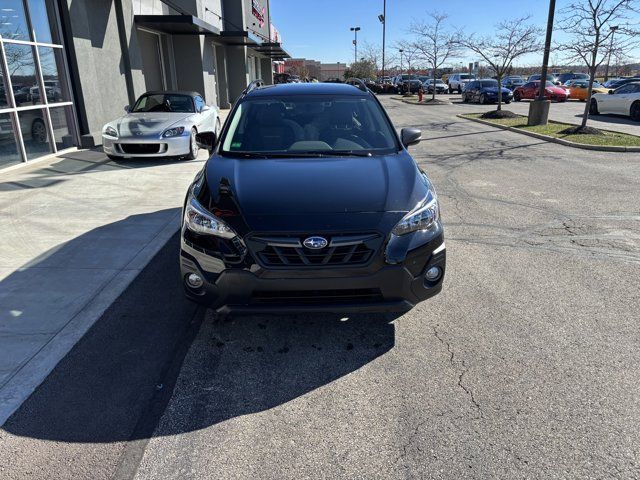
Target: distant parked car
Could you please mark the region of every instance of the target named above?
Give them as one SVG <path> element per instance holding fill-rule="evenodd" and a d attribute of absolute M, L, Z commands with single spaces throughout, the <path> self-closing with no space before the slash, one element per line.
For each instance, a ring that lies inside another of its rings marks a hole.
<path fill-rule="evenodd" d="M 464 73 L 455 73 L 447 77 L 449 78 L 447 80 L 448 83 L 449 93 L 456 91 L 461 94 L 466 84 L 477 78 L 474 74 Z"/>
<path fill-rule="evenodd" d="M 440 79 L 436 79 L 435 84 L 435 90 L 436 94 L 442 94 L 447 93 L 448 89 L 448 85 Z M 431 94 L 434 90 L 434 79 L 429 79 L 423 83 L 423 90 L 427 93 Z"/>
<path fill-rule="evenodd" d="M 640 122 L 640 80 L 628 83 L 607 94 L 599 93 L 593 96 L 590 103 L 590 114 L 594 115 L 603 114 L 616 114 L 630 116 L 632 120 Z"/>
<path fill-rule="evenodd" d="M 605 83 L 605 87 L 614 90 L 622 86 L 632 82 L 638 81 L 638 78 L 619 78 L 617 79 L 611 80 Z"/>
<path fill-rule="evenodd" d="M 588 81 L 590 77 L 588 74 L 584 73 L 576 73 L 571 72 L 567 73 L 562 73 L 558 75 L 557 80 L 560 84 L 564 85 L 567 81 L 574 80 L 584 80 Z"/>
<path fill-rule="evenodd" d="M 502 99 L 504 103 L 509 104 L 513 97 L 512 91 L 504 87 L 499 87 L 497 80 L 491 79 L 483 79 L 479 80 L 475 80 L 467 84 L 462 96 L 463 102 L 477 102 L 481 104 L 490 103 L 494 103 L 498 101 L 498 89 L 501 88 L 502 94 Z"/>
<path fill-rule="evenodd" d="M 569 92 L 569 99 L 576 99 L 582 101 L 587 101 L 589 82 L 588 80 L 569 80 L 563 85 Z M 608 93 L 608 89 L 606 88 L 598 82 L 594 82 L 593 87 L 592 94 L 599 93 Z"/>
<path fill-rule="evenodd" d="M 502 86 L 512 91 L 519 86 L 524 85 L 525 82 L 523 78 L 519 76 L 508 76 L 502 79 Z"/>
<path fill-rule="evenodd" d="M 547 77 L 547 81 L 552 83 L 555 85 L 561 85 L 561 84 L 556 75 L 548 72 Z M 528 77 L 527 82 L 529 82 L 540 81 L 542 76 L 541 74 L 533 74 Z"/>
<path fill-rule="evenodd" d="M 398 76 L 396 80 L 396 93 L 400 94 L 408 92 L 416 93 L 422 88 L 422 84 L 416 75 L 403 74 Z"/>
<path fill-rule="evenodd" d="M 152 91 L 142 95 L 131 108 L 126 107 L 126 115 L 104 125 L 102 132 L 102 141 L 105 154 L 110 158 L 137 157 L 185 157 L 189 159 L 196 159 L 199 149 L 196 138 L 197 133 L 212 132 L 218 134 L 221 129 L 218 107 L 206 105 L 202 96 L 196 92 L 166 91 Z"/>
<path fill-rule="evenodd" d="M 524 99 L 534 99 L 537 97 L 540 86 L 540 81 L 533 81 L 516 88 L 513 92 L 513 100 L 518 102 Z M 554 85 L 551 81 L 546 81 L 544 94 L 546 99 L 550 100 L 554 100 L 558 102 L 563 102 L 567 101 L 569 94 L 568 90 Z"/>

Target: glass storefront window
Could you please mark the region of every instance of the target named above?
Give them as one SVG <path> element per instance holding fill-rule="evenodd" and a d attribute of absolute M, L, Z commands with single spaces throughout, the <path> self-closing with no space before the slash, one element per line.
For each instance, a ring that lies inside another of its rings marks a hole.
<path fill-rule="evenodd" d="M 42 103 L 40 92 L 36 78 L 36 74 L 33 47 L 29 45 L 5 43 L 5 53 L 10 77 L 14 92 L 18 89 L 22 94 L 15 96 L 16 106 L 20 106 L 33 105 Z"/>
<path fill-rule="evenodd" d="M 9 106 L 9 101 L 6 88 L 6 85 L 4 81 L 4 75 L 2 69 L 0 69 L 0 108 L 5 108 Z"/>
<path fill-rule="evenodd" d="M 21 158 L 15 138 L 13 124 L 11 117 L 12 114 L 6 113 L 0 115 L 0 168 L 19 163 L 21 162 Z"/>
<path fill-rule="evenodd" d="M 68 106 L 64 107 L 59 107 L 51 108 L 50 112 L 53 128 L 55 144 L 57 149 L 60 150 L 72 147 L 75 145 L 75 141 L 73 137 L 72 132 L 69 126 L 72 125 L 73 119 L 73 114 L 72 107 Z"/>
<path fill-rule="evenodd" d="M 55 14 L 53 10 L 53 5 L 50 1 L 42 0 L 28 0 L 29 11 L 33 28 L 35 31 L 35 41 L 42 43 L 60 43 L 57 34 L 52 27 L 56 24 Z"/>
<path fill-rule="evenodd" d="M 63 67 L 63 59 L 62 50 L 58 48 L 48 47 L 38 47 L 41 68 L 48 102 L 52 103 L 64 101 L 69 101 L 69 90 L 63 80 L 64 76 L 61 80 L 59 73 Z"/>
<path fill-rule="evenodd" d="M 0 34 L 4 39 L 11 40 L 31 41 L 25 13 L 22 0 L 0 0 Z"/>
<path fill-rule="evenodd" d="M 8 165 L 32 160 L 76 145 L 77 132 L 69 82 L 67 81 L 64 51 L 59 36 L 56 0 L 0 0 L 0 111 L 0 169 Z"/>
<path fill-rule="evenodd" d="M 26 152 L 28 160 L 53 152 L 48 136 L 46 115 L 44 109 L 34 109 L 19 112 L 18 115 Z"/>

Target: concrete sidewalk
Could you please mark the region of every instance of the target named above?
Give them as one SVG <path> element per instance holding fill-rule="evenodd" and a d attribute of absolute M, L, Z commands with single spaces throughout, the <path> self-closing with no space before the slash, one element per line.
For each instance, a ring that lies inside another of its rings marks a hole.
<path fill-rule="evenodd" d="M 129 284 L 156 253 L 178 229 L 180 211 L 187 187 L 208 156 L 205 151 L 194 161 L 141 160 L 108 161 L 101 151 L 78 151 L 0 175 L 0 352 L 0 426 L 11 415 Z"/>

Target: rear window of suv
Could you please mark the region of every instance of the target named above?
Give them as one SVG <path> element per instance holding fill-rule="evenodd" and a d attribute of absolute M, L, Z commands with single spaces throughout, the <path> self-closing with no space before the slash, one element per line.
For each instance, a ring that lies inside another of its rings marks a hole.
<path fill-rule="evenodd" d="M 234 111 L 227 130 L 221 141 L 221 154 L 235 156 L 245 154 L 249 156 L 277 154 L 291 154 L 285 156 L 323 154 L 336 156 L 341 153 L 368 155 L 394 153 L 400 149 L 394 129 L 377 101 L 368 96 L 344 95 L 294 95 L 296 96 L 249 97 L 242 101 Z"/>

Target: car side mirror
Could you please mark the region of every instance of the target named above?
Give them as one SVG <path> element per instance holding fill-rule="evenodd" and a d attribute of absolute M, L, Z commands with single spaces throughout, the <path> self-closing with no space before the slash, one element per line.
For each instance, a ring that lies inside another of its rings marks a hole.
<path fill-rule="evenodd" d="M 127 113 L 131 112 L 130 111 L 130 105 L 125 105 L 124 107 L 124 111 Z"/>
<path fill-rule="evenodd" d="M 213 132 L 201 132 L 196 134 L 196 143 L 199 148 L 208 150 L 211 154 L 213 151 L 216 141 L 216 134 Z"/>
<path fill-rule="evenodd" d="M 201 112 L 205 112 L 210 110 L 210 106 L 206 105 L 205 105 L 201 108 Z"/>
<path fill-rule="evenodd" d="M 414 128 L 403 128 L 401 131 L 401 140 L 403 145 L 407 148 L 412 145 L 419 144 L 422 138 L 421 130 Z"/>

